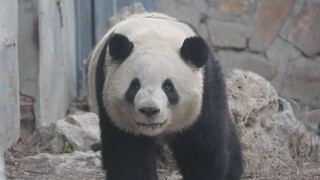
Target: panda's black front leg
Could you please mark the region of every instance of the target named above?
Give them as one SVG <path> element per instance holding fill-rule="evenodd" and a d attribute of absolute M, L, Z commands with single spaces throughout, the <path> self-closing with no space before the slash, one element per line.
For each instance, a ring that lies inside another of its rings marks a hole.
<path fill-rule="evenodd" d="M 183 176 L 184 180 L 194 180 L 198 179 L 205 180 L 225 180 L 227 172 L 228 157 L 226 149 L 218 143 L 216 144 L 207 134 L 204 130 L 197 133 L 186 133 L 177 135 L 171 143 L 171 147 L 179 168 Z M 223 143 L 223 141 L 220 142 Z"/>
<path fill-rule="evenodd" d="M 104 167 L 107 171 L 107 180 L 158 180 L 156 168 L 156 155 L 154 149 L 154 142 L 152 138 L 144 137 L 138 137 L 118 131 L 114 129 L 109 129 L 102 130 L 102 159 Z"/>

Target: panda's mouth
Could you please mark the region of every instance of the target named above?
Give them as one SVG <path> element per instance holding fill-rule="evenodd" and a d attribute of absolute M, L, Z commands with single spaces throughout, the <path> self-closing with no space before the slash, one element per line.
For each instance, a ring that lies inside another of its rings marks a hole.
<path fill-rule="evenodd" d="M 167 121 L 168 120 L 165 121 L 161 123 L 145 123 L 137 122 L 138 126 L 141 127 L 155 129 L 162 127 Z"/>

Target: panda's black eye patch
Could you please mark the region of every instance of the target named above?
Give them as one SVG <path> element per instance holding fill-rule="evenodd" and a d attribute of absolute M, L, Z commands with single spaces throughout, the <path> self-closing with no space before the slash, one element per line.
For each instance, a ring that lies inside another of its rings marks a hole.
<path fill-rule="evenodd" d="M 140 86 L 140 82 L 138 78 L 136 78 L 131 82 L 130 87 L 134 90 L 139 90 L 141 85 Z"/>
<path fill-rule="evenodd" d="M 138 78 L 134 78 L 131 82 L 126 92 L 125 97 L 125 98 L 129 103 L 133 103 L 134 101 L 135 96 L 140 89 L 141 86 L 140 81 Z"/>
<path fill-rule="evenodd" d="M 179 96 L 171 80 L 170 79 L 166 79 L 162 85 L 162 88 L 166 95 L 168 99 L 171 104 L 175 104 L 178 103 L 179 99 Z"/>

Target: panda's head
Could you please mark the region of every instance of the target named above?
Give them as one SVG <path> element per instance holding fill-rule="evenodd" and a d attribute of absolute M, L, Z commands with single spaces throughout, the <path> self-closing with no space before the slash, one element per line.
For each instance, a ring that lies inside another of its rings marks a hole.
<path fill-rule="evenodd" d="M 107 41 L 108 45 L 106 55 L 107 60 L 105 66 L 106 76 L 103 93 L 103 99 L 106 110 L 112 121 L 117 127 L 130 133 L 150 136 L 154 136 L 163 133 L 170 133 L 182 130 L 195 122 L 201 110 L 203 86 L 203 68 L 209 57 L 209 50 L 204 40 L 197 36 L 187 36 L 184 38 L 168 39 L 157 37 L 154 39 L 142 40 L 145 36 L 129 36 L 119 33 L 113 33 Z M 165 40 L 167 42 L 160 42 Z"/>

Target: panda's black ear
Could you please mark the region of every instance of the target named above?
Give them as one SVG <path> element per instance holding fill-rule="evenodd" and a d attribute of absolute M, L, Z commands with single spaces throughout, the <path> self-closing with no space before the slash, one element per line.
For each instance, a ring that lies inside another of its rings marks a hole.
<path fill-rule="evenodd" d="M 113 60 L 125 60 L 130 54 L 131 53 L 134 46 L 134 44 L 125 36 L 121 34 L 115 33 L 116 34 L 111 35 L 108 41 L 109 41 L 109 53 Z"/>
<path fill-rule="evenodd" d="M 198 36 L 192 36 L 194 37 L 190 37 L 184 40 L 182 47 L 180 49 L 180 54 L 183 59 L 192 63 L 197 67 L 199 68 L 206 64 L 207 60 L 208 62 L 209 54 L 209 48 L 205 41 L 200 37 Z"/>

